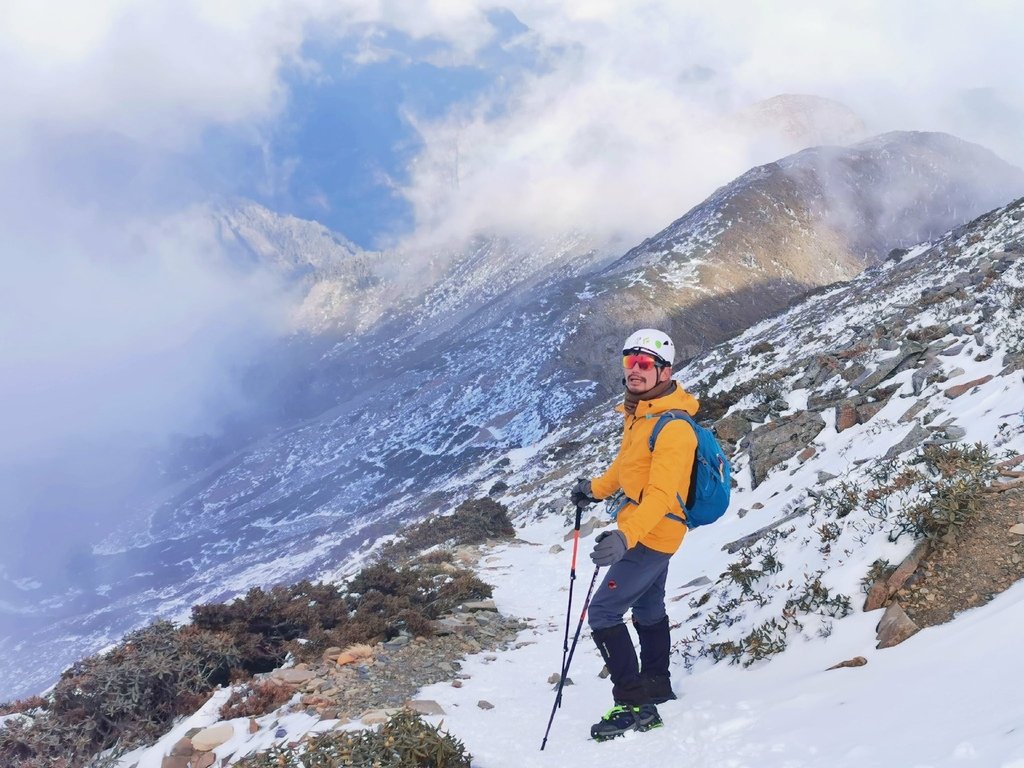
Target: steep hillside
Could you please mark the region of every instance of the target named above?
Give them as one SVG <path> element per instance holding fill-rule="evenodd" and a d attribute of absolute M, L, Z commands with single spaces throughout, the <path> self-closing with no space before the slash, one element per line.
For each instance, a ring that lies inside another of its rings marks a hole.
<path fill-rule="evenodd" d="M 1021 194 L 1024 175 L 982 148 L 940 133 L 891 133 L 848 147 L 817 147 L 749 171 L 664 230 L 621 257 L 587 284 L 594 297 L 585 309 L 591 321 L 579 324 L 580 347 L 609 353 L 619 334 L 613 331 L 630 324 L 665 326 L 685 341 L 680 347 L 689 357 L 783 307 L 806 289 L 849 278 L 893 249 L 934 238 L 965 220 Z"/>
<path fill-rule="evenodd" d="M 491 490 L 492 476 L 444 488 L 454 496 L 498 493 L 516 514 L 517 538 L 483 549 L 477 572 L 496 586 L 493 605 L 472 607 L 526 618 L 528 626 L 515 637 L 430 675 L 436 682 L 418 693 L 416 707 L 464 742 L 479 767 L 564 765 L 574 768 L 617 759 L 663 762 L 667 755 L 699 768 L 727 765 L 882 767 L 897 765 L 1014 765 L 1024 752 L 1024 737 L 1014 725 L 1024 712 L 1004 673 L 1016 658 L 1015 632 L 1024 610 L 1023 565 L 1016 551 L 1024 531 L 1015 521 L 1024 507 L 1021 465 L 1024 454 L 1024 203 L 1023 199 L 971 222 L 936 242 L 899 251 L 849 283 L 830 287 L 717 348 L 676 376 L 684 387 L 704 394 L 702 413 L 732 450 L 736 482 L 732 507 L 723 521 L 688 533 L 670 568 L 666 596 L 673 637 L 672 672 L 678 699 L 659 706 L 666 727 L 602 744 L 587 739 L 588 728 L 610 704 L 610 683 L 599 675 L 603 663 L 584 628 L 545 752 L 538 751 L 554 698 L 552 679 L 562 656 L 569 570 L 567 496 L 574 476 L 600 471 L 613 457 L 621 421 L 609 401 L 526 448 L 509 451 L 496 466 L 508 491 Z M 290 702 L 253 721 L 241 716 L 220 722 L 214 757 L 229 765 L 262 750 L 280 746 L 279 764 L 298 765 L 286 746 L 314 733 L 369 724 L 381 713 L 367 711 L 363 723 L 336 719 L 345 694 L 331 681 L 370 675 L 330 662 L 294 671 L 297 690 Z M 224 690 L 155 745 L 125 757 L 120 765 L 157 766 L 183 736 L 220 721 L 217 709 L 230 693 Z M 446 625 L 453 654 L 472 652 L 481 626 L 508 626 L 496 616 L 469 618 L 468 610 Z M 580 549 L 588 551 L 598 530 L 610 523 L 606 507 L 588 511 Z M 394 649 L 416 643 L 409 639 L 378 648 L 376 666 L 396 672 L 403 662 Z M 580 607 L 593 568 L 581 556 L 574 606 Z"/>
<path fill-rule="evenodd" d="M 24 609 L 0 663 L 33 668 L 19 690 L 38 690 L 62 664 L 155 616 L 181 615 L 194 603 L 337 568 L 359 546 L 393 530 L 400 520 L 450 509 L 454 500 L 505 479 L 506 452 L 531 445 L 598 402 L 616 385 L 615 347 L 628 330 L 643 322 L 666 322 L 689 351 L 706 347 L 780 307 L 807 288 L 853 273 L 865 257 L 824 222 L 833 204 L 811 170 L 818 155 L 811 153 L 751 172 L 607 269 L 583 274 L 596 255 L 586 238 L 560 240 L 523 255 L 516 244 L 482 243 L 423 289 L 420 302 L 398 303 L 365 324 L 358 311 L 346 331 L 327 336 L 297 336 L 252 370 L 252 385 L 269 405 L 251 425 L 227 425 L 219 438 L 185 453 L 166 471 L 176 482 L 148 502 L 124 513 L 122 527 L 92 550 L 96 589 L 42 596 Z M 317 241 L 337 257 L 308 259 L 313 274 L 360 257 L 313 228 L 294 235 L 291 221 L 265 243 Z M 936 216 L 949 209 L 949 179 L 913 165 L 935 197 Z M 864 152 L 886 154 L 892 164 L 903 162 L 904 147 L 929 140 L 894 136 Z M 361 268 L 352 273 L 357 309 L 366 306 L 373 318 L 376 283 L 358 280 Z M 255 254 L 263 247 L 243 216 L 230 229 Z M 884 172 L 850 177 L 882 195 L 893 183 Z M 863 220 L 878 242 L 898 231 L 864 211 Z M 893 220 L 934 221 L 897 207 Z M 302 260 L 289 255 L 281 268 L 291 269 Z M 922 208 L 918 198 L 907 198 L 907 206 Z"/>

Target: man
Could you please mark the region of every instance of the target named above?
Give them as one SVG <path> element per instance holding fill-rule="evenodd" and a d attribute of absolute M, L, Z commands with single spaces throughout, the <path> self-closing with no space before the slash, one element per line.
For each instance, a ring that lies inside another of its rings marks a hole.
<path fill-rule="evenodd" d="M 675 698 L 669 675 L 670 635 L 664 599 L 669 558 L 679 547 L 686 532 L 684 501 L 690 499 L 690 485 L 697 445 L 694 429 L 682 419 L 673 419 L 664 425 L 651 452 L 649 441 L 660 414 L 676 409 L 695 415 L 699 402 L 670 378 L 675 348 L 665 332 L 643 328 L 627 338 L 623 351 L 625 399 L 616 409 L 624 413 L 623 437 L 618 454 L 604 474 L 589 480 L 581 479 L 572 491 L 572 501 L 581 506 L 607 498 L 622 488 L 628 501 L 618 514 L 615 529 L 599 534 L 591 558 L 598 566 L 610 566 L 589 607 L 589 622 L 593 637 L 608 668 L 613 685 L 614 707 L 591 728 L 592 738 L 606 740 L 632 730 L 648 730 L 663 724 L 655 705 Z M 639 663 L 623 616 L 629 608 L 640 642 Z"/>

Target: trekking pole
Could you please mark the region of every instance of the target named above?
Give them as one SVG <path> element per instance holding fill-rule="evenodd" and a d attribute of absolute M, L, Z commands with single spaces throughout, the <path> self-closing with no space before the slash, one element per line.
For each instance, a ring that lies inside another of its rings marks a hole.
<path fill-rule="evenodd" d="M 560 705 L 562 692 L 568 671 L 591 600 L 601 566 L 597 566 L 591 580 L 577 627 L 563 667 L 557 690 L 556 697 L 542 742 L 541 751 L 545 748 L 555 713 Z"/>
<path fill-rule="evenodd" d="M 562 675 L 564 678 L 567 655 L 569 651 L 569 631 L 572 607 L 574 583 L 576 579 L 576 564 L 580 534 L 582 509 L 582 506 L 577 505 L 576 509 L 570 579 L 568 602 L 565 626 L 565 631 L 563 644 Z M 560 706 L 560 697 L 557 701 L 557 706 Z"/>

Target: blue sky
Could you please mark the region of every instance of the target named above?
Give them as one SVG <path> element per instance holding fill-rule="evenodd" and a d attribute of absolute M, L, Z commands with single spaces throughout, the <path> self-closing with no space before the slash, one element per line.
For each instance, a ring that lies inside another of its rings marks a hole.
<path fill-rule="evenodd" d="M 399 189 L 409 183 L 409 166 L 424 147 L 423 139 L 407 115 L 433 121 L 484 96 L 500 91 L 503 84 L 539 67 L 535 54 L 528 46 L 511 50 L 506 45 L 527 30 L 509 11 L 493 11 L 486 16 L 494 31 L 494 39 L 478 51 L 473 63 L 438 64 L 450 54 L 451 44 L 439 38 L 416 39 L 392 29 L 375 35 L 374 45 L 387 53 L 378 62 L 352 63 L 361 40 L 348 36 L 337 39 L 320 36 L 302 45 L 302 66 L 286 68 L 282 78 L 288 93 L 285 109 L 254 135 L 251 128 L 215 126 L 207 131 L 197 152 L 188 158 L 207 189 L 250 198 L 278 212 L 319 221 L 367 249 L 410 233 L 414 224 L 412 208 Z"/>

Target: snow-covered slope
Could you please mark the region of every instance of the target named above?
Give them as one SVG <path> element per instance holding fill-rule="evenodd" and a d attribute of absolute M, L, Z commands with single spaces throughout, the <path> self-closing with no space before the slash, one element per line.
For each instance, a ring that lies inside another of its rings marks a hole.
<path fill-rule="evenodd" d="M 93 549 L 96 592 L 50 595 L 20 607 L 18 627 L 0 654 L 0 678 L 22 682 L 12 693 L 38 691 L 61 666 L 155 616 L 182 615 L 194 603 L 222 598 L 256 584 L 269 584 L 336 569 L 360 545 L 394 529 L 399 520 L 451 509 L 458 500 L 505 479 L 506 452 L 537 443 L 602 399 L 614 382 L 615 345 L 639 323 L 664 320 L 685 346 L 697 351 L 781 307 L 805 288 L 851 273 L 853 261 L 822 257 L 841 245 L 834 230 L 821 224 L 830 204 L 810 183 L 804 189 L 780 169 L 769 168 L 748 174 L 607 270 L 586 237 L 565 238 L 524 253 L 520 243 L 479 243 L 421 289 L 421 301 L 400 302 L 386 311 L 372 303 L 382 285 L 354 279 L 355 303 L 380 313 L 366 323 L 360 314 L 330 336 L 297 335 L 252 371 L 251 380 L 268 407 L 252 423 L 226 428 L 218 443 L 200 445 L 166 470 L 175 483 L 149 502 L 124 513 L 121 527 Z M 260 243 L 317 241 L 334 256 L 309 260 L 315 274 L 361 257 L 323 232 L 281 219 L 263 239 L 247 234 L 263 214 L 252 213 L 223 226 L 255 253 L 262 253 Z M 896 136 L 871 151 L 896 158 L 919 139 Z M 935 192 L 937 209 L 947 210 L 946 177 L 931 179 L 921 165 L 925 186 Z M 862 183 L 887 185 L 886 177 L 867 174 Z M 819 219 L 806 217 L 816 199 Z M 741 247 L 757 241 L 762 250 Z"/>
<path fill-rule="evenodd" d="M 518 528 L 516 541 L 491 548 L 479 563 L 480 575 L 494 585 L 500 611 L 528 618 L 530 625 L 510 649 L 472 657 L 462 666 L 459 686 L 438 682 L 418 697 L 439 702 L 445 714 L 427 717 L 462 740 L 479 768 L 552 765 L 574 768 L 617 762 L 770 768 L 889 768 L 893 766 L 1021 766 L 1024 762 L 1023 704 L 1006 675 L 1016 662 L 1018 630 L 1024 618 L 1024 587 L 1018 583 L 1002 593 L 992 585 L 976 600 L 954 592 L 937 598 L 970 609 L 949 623 L 927 627 L 894 647 L 879 649 L 876 628 L 883 610 L 864 611 L 861 584 L 880 558 L 898 564 L 919 542 L 906 530 L 907 512 L 921 502 L 938 503 L 928 471 L 917 482 L 893 483 L 899 473 L 923 465 L 924 451 L 961 451 L 978 442 L 996 458 L 1024 453 L 1024 210 L 1023 198 L 929 244 L 898 253 L 847 284 L 831 287 L 718 347 L 676 376 L 684 387 L 706 393 L 705 412 L 714 412 L 723 440 L 744 420 L 750 431 L 735 441 L 734 466 L 738 486 L 725 519 L 688 534 L 670 566 L 666 597 L 674 642 L 672 669 L 678 700 L 659 706 L 666 727 L 601 744 L 589 740 L 589 727 L 610 705 L 610 682 L 598 677 L 603 663 L 584 627 L 545 752 L 539 749 L 555 697 L 549 677 L 561 664 L 569 569 L 567 494 L 575 476 L 600 471 L 613 456 L 621 421 L 609 401 L 526 448 L 509 451 L 500 463 Z M 238 736 L 217 757 L 293 740 L 311 728 L 358 727 L 296 714 L 265 718 L 266 728 L 246 737 L 248 720 L 234 722 Z M 991 494 L 960 522 L 965 532 L 931 546 L 952 546 L 1008 503 L 1024 504 L 1023 491 Z M 765 462 L 764 438 L 813 415 L 821 422 L 791 445 L 791 454 Z M 584 556 L 609 518 L 599 508 L 582 539 L 573 628 L 593 571 Z M 479 477 L 475 487 L 450 486 L 451 494 L 486 493 L 492 478 Z M 147 754 L 159 760 L 183 727 Z M 894 593 L 910 606 L 921 585 Z M 1007 532 L 997 543 L 1010 553 L 1018 539 Z M 858 667 L 828 669 L 859 656 Z M 958 576 L 971 578 L 969 561 Z"/>

